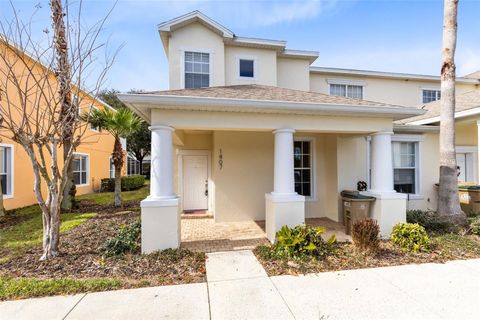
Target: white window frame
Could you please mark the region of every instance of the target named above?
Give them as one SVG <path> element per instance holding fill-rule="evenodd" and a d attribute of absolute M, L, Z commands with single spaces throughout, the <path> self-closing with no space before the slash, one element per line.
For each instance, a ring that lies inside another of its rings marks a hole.
<path fill-rule="evenodd" d="M 10 191 L 4 195 L 3 194 L 3 199 L 10 199 L 14 197 L 14 145 L 12 144 L 8 144 L 0 143 L 0 147 L 6 148 L 10 148 L 9 156 L 10 156 L 9 162 L 8 165 L 11 172 L 9 179 L 7 174 L 7 191 Z"/>
<path fill-rule="evenodd" d="M 237 55 L 235 56 L 237 75 L 237 79 L 240 80 L 248 80 L 252 81 L 257 80 L 257 76 L 258 72 L 257 63 L 258 58 L 257 56 L 247 55 Z M 246 60 L 253 61 L 253 77 L 246 77 L 240 76 L 240 60 Z"/>
<path fill-rule="evenodd" d="M 192 52 L 209 54 L 209 87 L 213 86 L 212 79 L 213 81 L 213 69 L 214 71 L 213 60 L 214 51 L 213 49 L 203 48 L 185 47 L 181 47 L 180 50 L 180 69 L 181 73 L 180 78 L 180 88 L 185 89 L 185 52 Z"/>
<path fill-rule="evenodd" d="M 362 98 L 359 100 L 365 100 L 366 98 L 366 90 L 367 82 L 365 81 L 358 80 L 358 81 L 347 79 L 327 79 L 328 86 L 329 90 L 329 95 L 332 95 L 331 86 L 334 85 L 341 85 L 345 86 L 346 93 L 347 95 L 348 90 L 347 86 L 357 86 L 362 87 Z M 351 98 L 346 95 L 345 97 L 349 98 Z M 354 98 L 352 99 L 356 99 L 358 98 Z"/>
<path fill-rule="evenodd" d="M 392 144 L 395 142 L 410 142 L 415 143 L 415 193 L 411 194 L 407 194 L 409 200 L 421 200 L 424 198 L 422 192 L 422 168 L 421 164 L 422 156 L 422 143 L 424 139 L 424 135 L 415 135 L 397 134 L 392 135 Z M 393 147 L 392 149 L 392 170 L 395 170 L 394 166 L 393 151 Z"/>
<path fill-rule="evenodd" d="M 85 153 L 76 152 L 72 154 L 75 156 L 75 155 L 82 156 L 86 156 L 86 183 L 82 184 L 77 184 L 74 186 L 79 187 L 89 186 L 90 184 L 90 154 L 86 153 Z"/>
<path fill-rule="evenodd" d="M 438 91 L 437 96 L 438 98 L 438 94 L 441 93 L 441 88 L 437 87 L 421 87 L 420 94 L 420 100 L 422 104 L 430 103 L 428 102 L 423 102 L 423 95 L 424 91 Z M 433 101 L 438 101 L 439 99 L 435 100 Z"/>
<path fill-rule="evenodd" d="M 139 161 L 134 157 L 130 155 L 127 155 L 127 166 L 126 168 L 127 176 L 134 175 L 140 175 L 140 161 Z M 135 163 L 135 173 L 131 174 L 130 175 L 128 168 L 129 170 L 129 161 L 131 161 Z M 138 173 L 137 171 L 138 168 Z"/>
<path fill-rule="evenodd" d="M 310 172 L 311 176 L 310 181 L 311 179 L 311 195 L 309 196 L 305 196 L 305 201 L 311 202 L 315 202 L 318 201 L 317 191 L 316 170 L 316 140 L 314 137 L 302 136 L 297 136 L 299 137 L 294 137 L 294 141 L 306 141 L 310 142 L 311 162 L 311 167 Z"/>
<path fill-rule="evenodd" d="M 473 170 L 474 182 L 478 184 L 479 183 L 478 178 L 479 177 L 478 172 L 478 150 L 476 146 L 471 146 L 457 145 L 459 146 L 455 146 L 455 149 L 456 153 L 465 154 L 472 154 L 473 168 Z"/>
<path fill-rule="evenodd" d="M 91 131 L 98 133 L 101 131 L 99 127 L 93 127 L 93 125 L 91 124 L 89 124 L 89 127 Z M 90 107 L 93 108 L 97 110 L 100 110 L 97 107 L 93 106 Z"/>

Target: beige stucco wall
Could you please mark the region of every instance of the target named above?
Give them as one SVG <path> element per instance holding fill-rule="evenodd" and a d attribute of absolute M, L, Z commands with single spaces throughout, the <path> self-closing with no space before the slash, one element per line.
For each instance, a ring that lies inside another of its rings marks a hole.
<path fill-rule="evenodd" d="M 310 91 L 309 70 L 309 61 L 301 59 L 279 58 L 277 60 L 277 87 L 287 88 L 306 91 Z"/>
<path fill-rule="evenodd" d="M 478 137 L 477 132 L 477 126 L 476 119 L 468 120 L 459 122 L 458 120 L 455 125 L 456 143 L 457 146 L 477 146 Z"/>
<path fill-rule="evenodd" d="M 400 105 L 407 106 L 417 106 L 422 104 L 422 89 L 440 89 L 440 81 L 424 81 L 412 80 L 388 79 L 363 77 L 342 75 L 336 75 L 316 73 L 311 72 L 310 75 L 310 89 L 311 91 L 329 94 L 329 85 L 328 80 L 348 81 L 359 82 L 359 84 L 364 85 L 364 99 L 368 100 Z M 465 84 L 457 84 L 457 93 L 459 94 L 476 89 L 475 85 Z"/>
<path fill-rule="evenodd" d="M 326 132 L 368 133 L 380 131 L 392 131 L 393 124 L 391 119 L 385 118 L 374 118 L 347 116 L 328 116 L 277 114 L 245 113 L 243 112 L 213 112 L 197 111 L 167 110 L 153 109 L 151 124 L 163 124 L 172 126 L 178 129 L 217 130 L 267 131 L 271 131 L 279 128 L 290 127 L 300 131 Z"/>
<path fill-rule="evenodd" d="M 273 86 L 277 86 L 277 62 L 276 51 L 271 49 L 259 49 L 242 47 L 226 46 L 225 49 L 225 85 L 233 85 L 256 84 Z M 239 78 L 239 59 L 250 59 L 254 60 L 254 79 L 246 78 Z"/>
<path fill-rule="evenodd" d="M 179 89 L 183 88 L 183 75 L 184 51 L 190 51 L 210 53 L 210 69 L 211 75 L 210 82 L 210 86 L 221 86 L 225 85 L 225 53 L 223 39 L 217 34 L 199 23 L 192 23 L 172 32 L 169 44 L 169 80 L 170 89 Z"/>

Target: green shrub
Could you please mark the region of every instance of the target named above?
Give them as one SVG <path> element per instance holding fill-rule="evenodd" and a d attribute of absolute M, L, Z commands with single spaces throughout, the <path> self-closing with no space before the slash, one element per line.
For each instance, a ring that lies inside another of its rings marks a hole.
<path fill-rule="evenodd" d="M 392 232 L 391 237 L 391 241 L 405 251 L 416 252 L 424 251 L 428 251 L 430 241 L 428 236 L 424 228 L 420 225 L 416 223 L 415 224 L 409 223 L 399 223 L 394 226 Z"/>
<path fill-rule="evenodd" d="M 297 258 L 301 259 L 306 257 L 319 258 L 323 258 L 333 253 L 335 247 L 336 239 L 334 234 L 329 240 L 325 241 L 321 236 L 325 231 L 324 228 L 305 226 L 299 226 L 291 228 L 285 225 L 276 234 L 276 238 L 277 240 L 273 248 L 273 250 L 276 256 L 282 258 Z"/>
<path fill-rule="evenodd" d="M 135 190 L 140 188 L 144 185 L 145 181 L 145 176 L 141 175 L 133 175 L 129 176 L 125 176 L 121 177 L 121 189 L 122 191 L 126 191 Z M 101 180 L 101 191 L 104 192 L 113 192 L 115 187 L 115 179 L 113 178 L 105 178 Z"/>
<path fill-rule="evenodd" d="M 352 228 L 352 239 L 355 246 L 362 251 L 374 253 L 378 250 L 379 246 L 380 239 L 379 238 L 380 228 L 376 220 L 370 219 L 363 219 L 354 222 Z"/>
<path fill-rule="evenodd" d="M 441 232 L 447 232 L 452 231 L 452 226 L 449 222 L 442 219 L 433 211 L 427 210 L 426 211 L 420 210 L 407 210 L 407 222 L 415 224 L 416 223 L 424 227 L 426 231 Z"/>
<path fill-rule="evenodd" d="M 134 252 L 139 246 L 139 240 L 141 229 L 141 223 L 142 222 L 138 221 L 129 225 L 123 225 L 115 236 L 110 238 L 105 241 L 100 249 L 104 255 L 109 256 L 118 255 L 123 254 L 129 252 Z"/>
<path fill-rule="evenodd" d="M 480 216 L 478 216 L 476 217 L 471 218 L 468 220 L 470 231 L 474 234 L 480 236 Z"/>

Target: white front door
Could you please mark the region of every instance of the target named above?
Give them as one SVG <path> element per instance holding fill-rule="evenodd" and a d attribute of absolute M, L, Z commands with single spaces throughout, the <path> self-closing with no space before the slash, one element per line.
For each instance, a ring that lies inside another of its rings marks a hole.
<path fill-rule="evenodd" d="M 200 210 L 208 210 L 208 156 L 204 155 L 183 155 L 183 211 Z"/>
<path fill-rule="evenodd" d="M 457 153 L 456 156 L 457 166 L 459 170 L 459 174 L 458 179 L 459 182 L 475 182 L 474 171 L 474 160 L 473 153 Z"/>

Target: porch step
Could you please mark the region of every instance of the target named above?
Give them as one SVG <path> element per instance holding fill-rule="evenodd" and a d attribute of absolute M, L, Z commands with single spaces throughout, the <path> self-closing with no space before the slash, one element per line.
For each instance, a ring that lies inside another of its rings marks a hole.
<path fill-rule="evenodd" d="M 181 215 L 181 219 L 211 219 L 213 218 L 213 214 L 208 213 L 202 214 L 183 213 L 182 213 Z"/>

